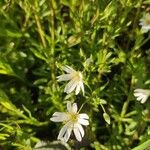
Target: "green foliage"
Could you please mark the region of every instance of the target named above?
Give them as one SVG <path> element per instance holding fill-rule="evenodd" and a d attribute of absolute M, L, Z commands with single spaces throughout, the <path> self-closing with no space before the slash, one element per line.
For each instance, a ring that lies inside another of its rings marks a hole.
<path fill-rule="evenodd" d="M 150 147 L 149 138 L 150 140 L 150 110 L 149 112 L 150 104 L 148 99 L 144 105 L 137 101 L 133 94 L 134 89 L 139 88 L 150 88 L 150 69 L 150 49 L 149 45 L 150 39 L 150 31 L 142 34 L 139 22 L 144 13 L 149 12 L 150 0 L 49 0 L 23 0 L 19 1 L 11 0 L 2 0 L 0 3 L 0 18 L 1 22 L 0 31 L 0 125 L 0 149 L 16 149 L 20 150 L 43 149 L 75 149 L 118 150 L 128 149 L 141 150 Z M 65 111 L 67 100 L 77 103 L 83 109 L 79 110 L 88 114 L 90 118 L 90 125 L 85 130 L 85 135 L 81 143 L 78 143 L 72 135 L 68 144 L 56 141 L 60 126 L 48 120 L 54 112 Z M 66 83 L 58 82 L 56 77 L 63 73 L 62 68 L 65 65 L 71 66 L 76 70 L 82 71 L 85 88 L 85 95 L 80 94 L 76 96 L 74 93 L 68 94 L 64 93 L 64 88 Z"/>

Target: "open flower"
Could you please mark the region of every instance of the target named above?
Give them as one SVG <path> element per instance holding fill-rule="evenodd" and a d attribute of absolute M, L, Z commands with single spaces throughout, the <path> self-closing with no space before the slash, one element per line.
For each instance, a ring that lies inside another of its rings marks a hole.
<path fill-rule="evenodd" d="M 67 94 L 72 92 L 74 89 L 75 91 L 76 96 L 80 91 L 81 88 L 82 91 L 84 96 L 84 90 L 83 79 L 82 75 L 80 71 L 76 71 L 72 68 L 66 65 L 66 67 L 65 65 L 63 69 L 66 73 L 67 71 L 67 74 L 64 74 L 57 77 L 58 79 L 58 81 L 66 81 L 70 80 L 70 81 L 65 87 L 64 92 L 68 93 Z"/>
<path fill-rule="evenodd" d="M 143 18 L 140 19 L 140 21 L 139 25 L 143 26 L 142 27 L 141 29 L 143 33 L 149 32 L 147 31 L 150 30 L 150 13 L 149 15 L 148 13 L 144 15 Z"/>
<path fill-rule="evenodd" d="M 139 101 L 142 103 L 145 103 L 150 95 L 150 90 L 144 89 L 135 89 L 134 91 L 134 95 L 137 99 Z"/>
<path fill-rule="evenodd" d="M 67 142 L 69 139 L 72 132 L 73 131 L 75 136 L 78 141 L 81 141 L 83 136 L 84 136 L 84 130 L 82 126 L 83 125 L 89 125 L 89 121 L 88 120 L 89 118 L 87 114 L 83 113 L 79 114 L 77 111 L 77 105 L 76 103 L 70 104 L 72 103 L 68 101 L 67 104 L 67 108 L 68 112 L 55 112 L 53 115 L 50 119 L 51 121 L 58 122 L 64 122 L 65 124 L 60 131 L 57 139 L 59 139 L 65 142 Z"/>

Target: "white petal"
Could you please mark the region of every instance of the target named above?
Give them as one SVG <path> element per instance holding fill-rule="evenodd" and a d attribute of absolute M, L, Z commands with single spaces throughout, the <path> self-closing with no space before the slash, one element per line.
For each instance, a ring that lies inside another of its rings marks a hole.
<path fill-rule="evenodd" d="M 72 75 L 70 74 L 65 74 L 61 75 L 55 78 L 58 78 L 57 82 L 58 80 L 59 82 L 62 81 L 67 81 L 72 79 Z"/>
<path fill-rule="evenodd" d="M 138 102 L 139 101 L 143 99 L 144 95 L 139 95 L 141 96 L 137 97 Z"/>
<path fill-rule="evenodd" d="M 80 82 L 80 86 L 82 90 L 84 96 L 84 87 L 83 82 Z"/>
<path fill-rule="evenodd" d="M 141 103 L 145 103 L 148 98 L 148 96 L 144 96 L 142 100 L 141 99 Z"/>
<path fill-rule="evenodd" d="M 67 108 L 68 112 L 72 112 L 72 106 L 70 101 L 67 101 Z"/>
<path fill-rule="evenodd" d="M 142 26 L 144 25 L 142 21 L 142 20 L 140 20 L 141 22 L 140 21 L 139 25 Z"/>
<path fill-rule="evenodd" d="M 89 125 L 89 121 L 87 120 L 78 118 L 78 123 L 82 124 L 83 125 Z"/>
<path fill-rule="evenodd" d="M 64 135 L 66 132 L 68 128 L 69 127 L 65 124 L 61 129 L 57 138 L 57 139 L 64 140 Z"/>
<path fill-rule="evenodd" d="M 147 27 L 143 26 L 141 29 L 143 33 L 149 32 L 148 31 L 149 29 Z"/>
<path fill-rule="evenodd" d="M 82 139 L 79 129 L 80 128 L 75 128 L 73 129 L 76 139 L 79 141 L 83 140 Z"/>
<path fill-rule="evenodd" d="M 79 83 L 76 87 L 75 95 L 79 95 L 78 94 L 80 91 L 80 85 Z"/>
<path fill-rule="evenodd" d="M 74 102 L 72 106 L 72 111 L 73 113 L 77 113 L 77 108 L 78 110 L 77 106 L 76 102 L 75 104 Z"/>
<path fill-rule="evenodd" d="M 55 112 L 50 119 L 52 121 L 57 122 L 61 122 L 69 120 L 68 119 L 68 115 L 66 113 L 60 112 Z"/>
<path fill-rule="evenodd" d="M 64 140 L 66 143 L 69 139 L 72 131 L 72 128 L 67 128 L 67 130 L 64 136 Z"/>
<path fill-rule="evenodd" d="M 80 132 L 82 137 L 83 137 L 85 133 L 84 134 L 84 130 L 82 126 L 78 123 L 74 125 L 74 128 L 78 128 Z"/>
<path fill-rule="evenodd" d="M 64 66 L 63 70 L 68 73 L 71 73 L 76 72 L 74 69 L 66 65 L 67 66 Z"/>
<path fill-rule="evenodd" d="M 137 97 L 143 95 L 140 93 L 134 93 L 134 96 Z"/>
<path fill-rule="evenodd" d="M 74 90 L 78 83 L 79 82 L 74 81 L 76 80 L 71 80 L 66 86 L 64 90 L 64 92 L 69 93 L 70 93 Z"/>
<path fill-rule="evenodd" d="M 136 89 L 133 91 L 139 93 L 143 92 L 143 89 Z"/>
<path fill-rule="evenodd" d="M 72 128 L 72 124 L 73 123 L 69 122 L 68 123 L 64 125 L 60 131 L 58 136 L 57 139 L 59 139 L 65 142 L 67 142 L 71 134 Z"/>
<path fill-rule="evenodd" d="M 87 114 L 83 113 L 81 113 L 80 115 L 79 113 L 79 118 L 84 119 L 89 119 L 89 116 Z"/>

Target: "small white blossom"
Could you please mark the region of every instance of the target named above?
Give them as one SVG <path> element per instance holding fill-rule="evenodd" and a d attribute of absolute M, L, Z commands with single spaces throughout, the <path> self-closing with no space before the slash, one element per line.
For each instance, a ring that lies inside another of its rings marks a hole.
<path fill-rule="evenodd" d="M 150 13 L 149 15 L 148 13 L 144 15 L 143 18 L 140 19 L 140 21 L 139 25 L 143 26 L 142 27 L 141 29 L 143 33 L 149 32 L 147 31 L 150 30 Z"/>
<path fill-rule="evenodd" d="M 142 103 L 145 103 L 150 95 L 150 90 L 144 89 L 135 89 L 134 91 L 134 95 L 137 99 L 139 101 Z"/>
<path fill-rule="evenodd" d="M 87 114 L 83 113 L 79 114 L 77 111 L 77 105 L 76 103 L 70 104 L 72 103 L 68 101 L 67 104 L 67 108 L 68 112 L 55 112 L 51 118 L 50 119 L 51 121 L 58 122 L 64 122 L 65 124 L 60 131 L 57 139 L 59 139 L 65 142 L 67 142 L 69 139 L 72 132 L 73 131 L 75 136 L 78 141 L 81 141 L 84 135 L 84 130 L 82 126 L 83 125 L 87 126 L 88 124 L 89 126 L 89 122 L 88 120 L 89 118 Z"/>
<path fill-rule="evenodd" d="M 67 74 L 64 74 L 57 77 L 59 79 L 56 81 L 66 81 L 70 80 L 70 81 L 65 87 L 64 92 L 68 93 L 67 94 L 72 92 L 74 89 L 75 91 L 76 96 L 80 91 L 81 88 L 82 91 L 84 96 L 84 91 L 83 78 L 82 73 L 80 71 L 76 71 L 72 68 L 66 65 L 66 67 L 65 65 L 63 69 L 66 73 L 67 71 Z"/>

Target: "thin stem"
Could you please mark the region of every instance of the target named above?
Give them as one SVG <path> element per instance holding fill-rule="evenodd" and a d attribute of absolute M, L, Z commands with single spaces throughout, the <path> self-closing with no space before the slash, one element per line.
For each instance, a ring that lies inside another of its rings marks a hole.
<path fill-rule="evenodd" d="M 52 80 L 55 81 L 55 73 L 54 75 L 55 69 L 55 60 L 54 56 L 55 46 L 55 9 L 54 11 L 55 0 L 52 0 L 51 3 L 50 19 L 51 23 L 50 31 L 51 37 L 51 58 L 49 59 L 53 59 L 50 61 L 53 62 L 49 65 L 53 67 L 51 67 L 52 71 L 52 75 L 51 73 L 52 77 Z"/>
<path fill-rule="evenodd" d="M 140 47 L 150 40 L 150 32 L 149 35 L 141 44 Z"/>
<path fill-rule="evenodd" d="M 51 14 L 50 18 L 51 22 L 51 27 L 50 32 L 51 36 L 52 48 L 52 55 L 54 53 L 55 43 L 55 25 L 54 18 L 55 14 L 54 11 L 53 4 L 51 5 L 52 9 L 51 7 L 51 13 L 49 14 Z"/>
<path fill-rule="evenodd" d="M 104 113 L 106 113 L 106 112 L 102 104 L 100 102 L 100 104 L 102 108 Z"/>
<path fill-rule="evenodd" d="M 127 111 L 129 105 L 131 92 L 132 88 L 132 84 L 130 87 L 129 94 L 126 101 L 124 103 L 123 108 L 122 106 L 121 118 L 125 118 L 124 117 Z M 133 78 L 133 77 L 132 76 L 132 78 Z M 131 80 L 132 82 L 132 79 Z"/>
<path fill-rule="evenodd" d="M 43 32 L 42 28 L 39 17 L 38 18 L 37 14 L 35 14 L 35 18 L 37 26 L 38 32 L 40 36 L 42 43 L 43 47 L 46 48 L 47 47 L 46 42 L 44 36 L 44 30 Z"/>
<path fill-rule="evenodd" d="M 125 115 L 125 117 L 130 117 L 137 114 L 138 112 L 137 111 L 133 111 Z"/>
<path fill-rule="evenodd" d="M 79 113 L 83 107 L 87 102 L 84 102 L 79 109 L 78 112 Z"/>
<path fill-rule="evenodd" d="M 137 8 L 136 15 L 133 22 L 133 28 L 134 30 L 137 25 L 137 22 L 136 22 L 141 11 L 139 10 L 141 10 L 142 0 L 140 0 L 140 6 Z"/>

